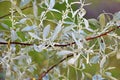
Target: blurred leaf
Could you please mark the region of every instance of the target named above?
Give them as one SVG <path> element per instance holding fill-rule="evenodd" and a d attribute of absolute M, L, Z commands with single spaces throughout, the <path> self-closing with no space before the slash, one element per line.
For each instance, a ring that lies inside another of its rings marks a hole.
<path fill-rule="evenodd" d="M 44 28 L 43 33 L 43 40 L 45 40 L 48 35 L 50 31 L 50 25 L 48 25 Z"/>
<path fill-rule="evenodd" d="M 53 8 L 55 4 L 55 0 L 50 0 L 49 8 L 47 9 L 53 9 Z"/>
<path fill-rule="evenodd" d="M 61 50 L 63 51 L 57 52 L 57 55 L 62 56 L 74 53 L 71 51 L 65 50 Z"/>
<path fill-rule="evenodd" d="M 33 12 L 36 19 L 38 16 L 37 17 L 38 13 L 38 8 L 36 2 L 36 0 L 34 0 L 33 5 Z"/>
<path fill-rule="evenodd" d="M 106 72 L 104 73 L 108 76 L 111 76 L 112 75 L 111 72 Z"/>
<path fill-rule="evenodd" d="M 1 23 L 0 23 L 4 29 L 5 29 L 9 30 L 9 26 L 7 24 Z"/>
<path fill-rule="evenodd" d="M 84 17 L 83 21 L 84 19 L 85 29 L 91 32 L 95 32 L 90 28 L 88 20 L 87 21 Z"/>
<path fill-rule="evenodd" d="M 20 7 L 23 7 L 32 1 L 30 0 L 21 0 L 20 5 Z"/>
<path fill-rule="evenodd" d="M 100 25 L 99 26 L 99 22 L 95 19 L 88 19 L 90 26 L 93 30 L 98 29 Z"/>
<path fill-rule="evenodd" d="M 57 37 L 62 28 L 61 24 L 58 24 L 55 29 L 51 38 L 51 41 L 54 41 Z"/>
<path fill-rule="evenodd" d="M 102 60 L 100 62 L 100 69 L 103 69 L 105 65 L 107 58 L 106 60 L 107 56 L 103 56 Z"/>
<path fill-rule="evenodd" d="M 2 38 L 0 38 L 0 42 L 6 42 L 6 40 Z"/>
<path fill-rule="evenodd" d="M 17 31 L 11 30 L 11 40 L 14 41 L 19 38 L 18 37 L 18 36 L 16 32 Z"/>
<path fill-rule="evenodd" d="M 36 26 L 34 25 L 30 26 L 28 26 L 24 27 L 21 31 L 30 31 L 36 28 Z"/>
<path fill-rule="evenodd" d="M 81 40 L 77 40 L 76 36 L 77 37 L 74 33 L 72 33 L 72 37 L 73 39 L 77 45 L 79 49 L 82 49 L 83 48 L 83 44 L 79 41 Z"/>
<path fill-rule="evenodd" d="M 49 77 L 47 73 L 43 78 L 42 80 L 49 80 Z"/>
<path fill-rule="evenodd" d="M 98 74 L 96 76 L 95 74 L 92 78 L 92 80 L 103 80 L 102 76 Z"/>
<path fill-rule="evenodd" d="M 104 12 L 103 14 L 100 14 L 99 17 L 99 22 L 102 28 L 105 27 L 106 23 L 105 16 Z"/>
<path fill-rule="evenodd" d="M 105 52 L 106 46 L 106 45 L 103 38 L 99 39 L 99 41 L 100 51 L 101 51 Z"/>
<path fill-rule="evenodd" d="M 46 48 L 44 44 L 41 44 L 38 46 L 34 44 L 34 50 L 38 52 L 40 52 L 44 49 Z"/>
<path fill-rule="evenodd" d="M 72 58 L 68 60 L 68 64 L 70 65 L 74 65 L 80 56 L 80 54 L 79 54 L 77 55 L 76 55 Z"/>
<path fill-rule="evenodd" d="M 22 24 L 25 23 L 28 18 L 23 18 L 18 22 L 17 23 L 17 24 L 20 23 Z"/>
<path fill-rule="evenodd" d="M 93 56 L 90 60 L 90 63 L 96 64 L 100 59 L 100 56 L 99 55 L 95 55 L 97 56 Z"/>
<path fill-rule="evenodd" d="M 41 40 L 41 38 L 34 33 L 30 32 L 27 33 L 33 38 L 36 39 Z"/>
<path fill-rule="evenodd" d="M 115 21 L 115 24 L 118 26 L 120 26 L 120 11 L 118 12 L 116 12 L 113 16 L 113 21 Z"/>

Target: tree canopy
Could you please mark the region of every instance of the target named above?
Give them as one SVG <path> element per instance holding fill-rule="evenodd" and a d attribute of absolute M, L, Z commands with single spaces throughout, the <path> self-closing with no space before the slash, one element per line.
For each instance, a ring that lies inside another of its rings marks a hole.
<path fill-rule="evenodd" d="M 0 14 L 0 71 L 0 78 L 4 80 L 61 80 L 88 80 L 86 79 L 95 80 L 100 80 L 104 79 L 117 80 L 119 79 L 120 71 L 119 67 L 120 63 L 120 12 L 116 12 L 115 14 L 107 13 L 101 13 L 98 17 L 98 19 L 90 18 L 92 19 L 87 19 L 84 17 L 86 13 L 84 6 L 91 5 L 83 0 L 78 1 L 66 0 L 10 0 L 0 0 L 0 9 L 3 10 Z M 2 12 L 5 10 L 7 12 Z"/>

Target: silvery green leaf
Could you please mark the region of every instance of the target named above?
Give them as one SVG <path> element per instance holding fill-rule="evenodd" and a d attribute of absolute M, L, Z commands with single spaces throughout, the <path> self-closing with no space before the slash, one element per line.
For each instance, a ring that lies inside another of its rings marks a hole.
<path fill-rule="evenodd" d="M 20 31 L 30 31 L 36 28 L 36 26 L 34 25 L 30 26 L 27 26 Z"/>
<path fill-rule="evenodd" d="M 55 9 L 49 9 L 52 11 L 56 12 L 61 13 L 59 10 Z"/>
<path fill-rule="evenodd" d="M 103 13 L 99 15 L 99 22 L 101 26 L 101 27 L 105 27 L 106 23 L 105 16 L 105 14 Z"/>
<path fill-rule="evenodd" d="M 83 48 L 83 44 L 79 41 L 81 40 L 77 40 L 76 37 L 76 36 L 73 32 L 72 35 L 72 37 L 76 44 L 77 44 L 78 48 Z"/>
<path fill-rule="evenodd" d="M 97 56 L 93 56 L 90 60 L 90 63 L 96 64 L 100 59 L 100 56 L 99 55 L 95 55 Z"/>
<path fill-rule="evenodd" d="M 17 66 L 15 65 L 13 66 L 12 67 L 13 71 L 17 72 L 19 70 Z"/>
<path fill-rule="evenodd" d="M 48 0 L 44 0 L 45 2 L 45 4 L 48 8 L 49 6 Z"/>
<path fill-rule="evenodd" d="M 103 80 L 102 76 L 98 74 L 96 76 L 95 74 L 92 78 L 92 80 Z"/>
<path fill-rule="evenodd" d="M 43 11 L 40 16 L 41 19 L 45 14 L 45 11 Z"/>
<path fill-rule="evenodd" d="M 58 24 L 55 29 L 51 38 L 51 41 L 54 41 L 58 35 L 59 31 L 60 32 L 62 28 L 61 29 L 61 24 Z"/>
<path fill-rule="evenodd" d="M 48 35 L 50 31 L 50 25 L 48 25 L 44 28 L 43 33 L 43 39 L 47 39 L 46 38 Z"/>
<path fill-rule="evenodd" d="M 89 29 L 89 24 L 88 19 L 87 21 L 84 17 L 83 21 L 84 20 L 85 27 L 88 31 L 93 32 L 94 32 L 90 27 Z"/>
<path fill-rule="evenodd" d="M 107 56 L 103 56 L 102 60 L 100 62 L 100 68 L 102 69 L 104 67 L 106 60 Z"/>
<path fill-rule="evenodd" d="M 6 42 L 6 40 L 2 38 L 0 38 L 0 42 Z"/>
<path fill-rule="evenodd" d="M 28 32 L 28 33 L 29 35 L 35 39 L 41 40 L 42 39 L 35 34 L 36 33 Z"/>
<path fill-rule="evenodd" d="M 68 64 L 72 65 L 75 64 L 75 63 L 79 57 L 81 55 L 79 54 L 77 55 L 72 58 L 68 60 Z"/>
<path fill-rule="evenodd" d="M 106 72 L 104 73 L 108 76 L 111 76 L 113 74 L 110 72 Z"/>
<path fill-rule="evenodd" d="M 18 36 L 16 32 L 17 31 L 11 30 L 11 40 L 14 41 L 19 38 L 18 37 Z"/>
<path fill-rule="evenodd" d="M 100 50 L 104 52 L 106 47 L 106 45 L 103 39 L 103 38 L 99 40 L 99 42 Z"/>
<path fill-rule="evenodd" d="M 68 0 L 65 0 L 66 4 L 68 4 Z"/>
<path fill-rule="evenodd" d="M 20 5 L 20 7 L 22 7 L 28 4 L 28 2 L 29 4 L 31 0 L 21 0 Z"/>
<path fill-rule="evenodd" d="M 61 50 L 63 51 L 57 52 L 57 55 L 62 56 L 69 54 L 72 54 L 74 52 L 66 50 Z"/>
<path fill-rule="evenodd" d="M 28 64 L 31 64 L 32 60 L 31 60 L 30 56 L 27 56 L 26 61 Z"/>
<path fill-rule="evenodd" d="M 4 32 L 0 32 L 0 37 L 3 37 L 4 36 Z"/>
<path fill-rule="evenodd" d="M 64 34 L 65 33 L 73 29 L 74 27 L 72 24 L 71 26 L 65 27 L 63 30 Z"/>
<path fill-rule="evenodd" d="M 49 80 L 49 77 L 47 73 L 43 78 L 42 80 Z"/>
<path fill-rule="evenodd" d="M 3 28 L 8 29 L 9 29 L 9 26 L 7 24 L 1 23 L 0 24 L 1 24 Z"/>
<path fill-rule="evenodd" d="M 116 57 L 118 59 L 120 59 L 120 53 L 118 52 L 117 51 Z M 115 52 L 116 54 L 116 51 L 114 51 Z M 114 53 L 113 52 L 113 54 L 114 54 Z"/>
<path fill-rule="evenodd" d="M 18 22 L 21 23 L 25 23 L 28 18 L 23 18 Z"/>
<path fill-rule="evenodd" d="M 113 16 L 113 20 L 117 26 L 120 26 L 120 11 L 118 12 L 116 12 Z"/>
<path fill-rule="evenodd" d="M 64 24 L 70 24 L 71 25 L 75 23 L 68 21 L 64 21 Z"/>
<path fill-rule="evenodd" d="M 113 20 L 116 21 L 120 20 L 120 11 L 116 12 L 113 16 Z"/>
<path fill-rule="evenodd" d="M 16 60 L 21 60 L 26 58 L 26 55 L 19 55 L 21 56 L 17 56 L 12 59 Z"/>
<path fill-rule="evenodd" d="M 79 30 L 79 33 L 84 36 L 88 36 L 87 35 L 84 30 Z"/>
<path fill-rule="evenodd" d="M 36 66 L 35 65 L 31 65 L 27 70 L 30 72 L 34 72 L 34 69 L 36 69 Z"/>
<path fill-rule="evenodd" d="M 105 70 L 111 70 L 117 68 L 115 67 L 109 67 Z"/>
<path fill-rule="evenodd" d="M 34 44 L 34 50 L 38 52 L 40 52 L 44 49 L 46 48 L 44 44 L 41 44 L 38 46 Z"/>
<path fill-rule="evenodd" d="M 93 27 L 99 27 L 99 23 L 96 19 L 92 18 L 94 19 L 88 19 L 89 23 L 93 25 L 95 26 Z"/>
<path fill-rule="evenodd" d="M 50 0 L 49 8 L 47 9 L 52 9 L 53 8 L 55 4 L 55 0 Z"/>
<path fill-rule="evenodd" d="M 82 17 L 86 14 L 86 10 L 83 8 L 82 7 L 78 13 L 80 18 L 84 18 Z"/>
<path fill-rule="evenodd" d="M 34 0 L 33 5 L 33 12 L 35 17 L 37 18 L 38 12 L 38 8 L 36 2 L 36 0 Z"/>

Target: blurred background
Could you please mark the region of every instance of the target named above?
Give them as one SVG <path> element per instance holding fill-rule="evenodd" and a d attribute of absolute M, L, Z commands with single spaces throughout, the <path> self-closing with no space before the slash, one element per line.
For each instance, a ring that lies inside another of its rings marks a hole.
<path fill-rule="evenodd" d="M 110 13 L 114 13 L 120 11 L 120 0 L 85 0 L 86 3 L 91 3 L 91 4 L 84 7 L 86 9 L 87 13 L 85 16 L 85 18 L 89 18 L 87 19 L 92 18 L 96 18 L 100 15 L 98 14 L 105 12 Z M 0 0 L 0 16 L 2 16 L 9 13 L 10 3 L 9 1 Z M 70 1 L 76 1 L 74 0 L 67 0 Z M 60 8 L 62 7 L 60 6 L 59 6 Z M 78 1 L 80 0 L 75 0 Z M 22 0 L 18 0 L 20 1 Z"/>
<path fill-rule="evenodd" d="M 104 12 L 109 13 L 114 13 L 120 11 L 120 0 L 86 0 L 86 3 L 91 3 L 91 5 L 85 6 L 85 8 L 87 12 L 86 16 L 84 17 L 89 18 L 96 18 L 100 15 L 99 14 Z"/>

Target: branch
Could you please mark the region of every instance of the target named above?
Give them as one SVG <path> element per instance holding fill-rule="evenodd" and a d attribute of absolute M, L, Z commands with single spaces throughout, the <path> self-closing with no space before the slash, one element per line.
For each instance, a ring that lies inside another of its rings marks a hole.
<path fill-rule="evenodd" d="M 120 28 L 120 26 L 117 26 L 117 27 L 110 30 L 104 33 L 97 36 L 91 37 L 86 38 L 86 42 L 87 41 L 98 38 L 102 36 L 104 36 L 113 31 L 119 28 Z M 10 42 L 10 44 L 23 45 L 24 47 L 24 45 L 28 46 L 32 46 L 34 44 L 32 43 L 28 43 L 16 42 Z M 55 47 L 65 47 L 75 44 L 75 42 L 71 42 L 73 43 L 63 44 L 54 44 Z M 7 42 L 0 42 L 0 44 L 5 44 L 5 45 L 9 43 Z M 50 47 L 52 46 L 50 45 L 48 46 Z M 47 46 L 49 45 L 45 45 Z"/>
<path fill-rule="evenodd" d="M 1 20 L 3 18 L 11 15 L 11 13 L 8 13 L 8 14 L 1 16 L 0 17 Z M 31 5 L 24 8 L 20 9 L 23 10 L 33 7 L 31 6 Z M 17 11 L 12 12 L 15 13 L 17 13 Z"/>
<path fill-rule="evenodd" d="M 38 80 L 42 80 L 43 77 L 47 75 L 45 74 L 48 74 L 53 68 L 57 66 L 64 61 L 69 58 L 73 56 L 73 54 L 70 54 L 68 55 L 64 58 L 62 59 L 57 63 L 53 65 L 49 68 L 48 68 L 46 72 L 44 72 L 40 75 Z M 87 41 L 94 39 L 99 37 L 104 36 L 111 32 L 120 27 L 119 25 L 117 28 L 114 28 L 104 33 L 97 36 L 93 37 L 86 38 Z M 70 44 L 71 43 L 64 45 L 57 45 L 56 43 L 56 46 L 64 46 L 62 47 L 67 46 L 73 44 L 75 44 L 75 42 L 73 42 Z"/>
<path fill-rule="evenodd" d="M 66 56 L 66 57 L 62 59 L 57 63 L 50 67 L 47 71 L 42 73 L 39 78 L 38 80 L 42 80 L 43 77 L 48 73 L 55 67 L 67 59 L 73 56 L 74 55 L 70 53 L 70 54 Z"/>

